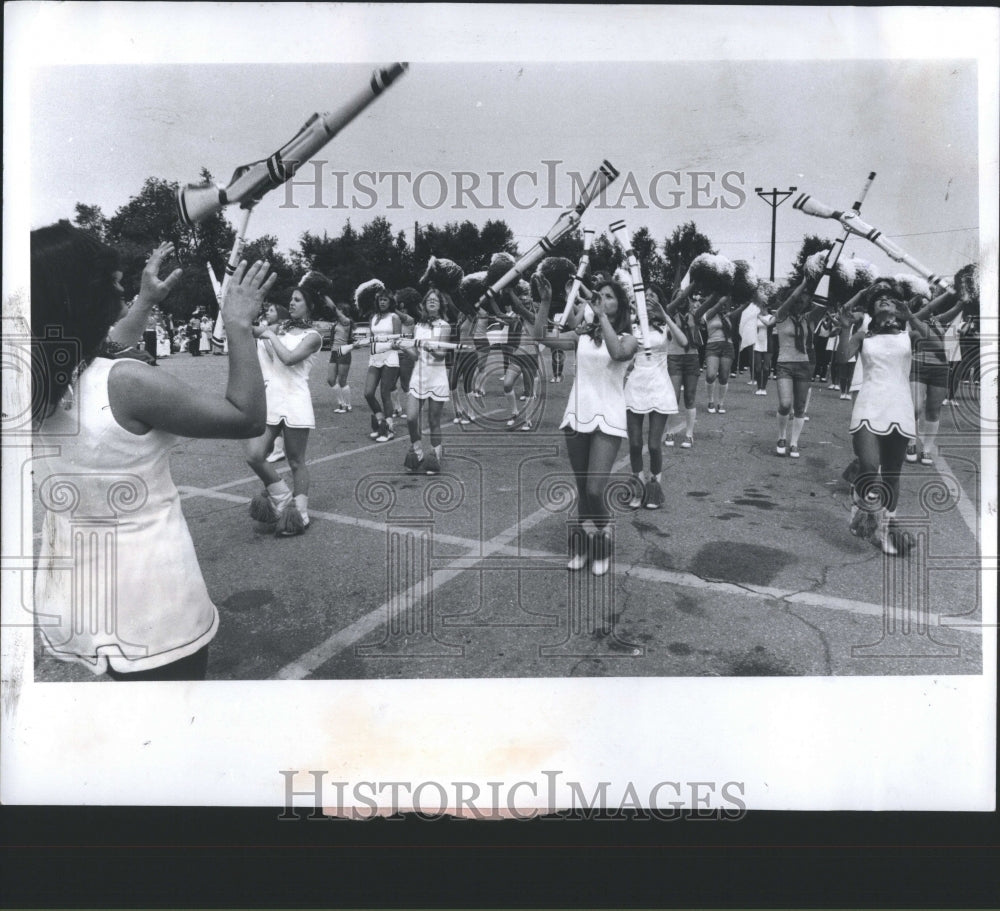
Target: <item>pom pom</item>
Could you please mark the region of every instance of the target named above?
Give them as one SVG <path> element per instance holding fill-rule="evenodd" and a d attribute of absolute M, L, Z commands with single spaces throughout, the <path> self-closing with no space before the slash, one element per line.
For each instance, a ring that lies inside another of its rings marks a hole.
<path fill-rule="evenodd" d="M 501 252 L 493 255 L 490 263 L 485 275 L 485 284 L 489 288 L 510 271 L 515 266 L 515 259 L 509 254 Z"/>
<path fill-rule="evenodd" d="M 877 271 L 870 262 L 860 259 L 855 258 L 850 261 L 853 265 L 855 275 L 851 290 L 851 296 L 855 295 L 861 291 L 867 288 L 875 282 L 878 276 Z"/>
<path fill-rule="evenodd" d="M 840 258 L 835 266 L 831 277 L 830 300 L 832 305 L 841 307 L 853 294 L 853 290 L 856 274 L 856 268 L 853 260 Z"/>
<path fill-rule="evenodd" d="M 764 305 L 770 305 L 774 299 L 777 289 L 776 284 L 769 280 L 761 279 L 758 284 L 757 293 L 757 301 Z"/>
<path fill-rule="evenodd" d="M 903 273 L 895 276 L 895 282 L 899 294 L 904 301 L 907 301 L 914 297 L 929 297 L 930 291 L 928 282 L 924 279 L 918 276 L 911 274 Z"/>
<path fill-rule="evenodd" d="M 456 297 L 455 304 L 459 310 L 467 315 L 472 316 L 476 315 L 476 305 L 485 293 L 488 287 L 486 280 L 487 274 L 485 270 L 465 275 L 460 285 L 459 292 Z"/>
<path fill-rule="evenodd" d="M 306 525 L 301 513 L 293 501 L 286 506 L 283 510 L 277 521 L 276 534 L 280 536 L 291 536 L 303 534 L 306 528 Z"/>
<path fill-rule="evenodd" d="M 374 311 L 376 297 L 381 293 L 386 291 L 385 285 L 378 279 L 370 279 L 357 287 L 354 294 L 354 301 L 356 308 L 360 314 L 366 315 Z"/>
<path fill-rule="evenodd" d="M 809 256 L 805 261 L 803 265 L 803 270 L 806 277 L 813 281 L 817 281 L 823 273 L 827 257 L 829 252 L 829 248 L 825 248 Z"/>
<path fill-rule="evenodd" d="M 691 281 L 710 293 L 729 294 L 732 288 L 735 269 L 733 263 L 724 256 L 713 254 L 701 254 L 692 262 L 689 272 Z"/>
<path fill-rule="evenodd" d="M 410 316 L 416 320 L 419 316 L 419 310 L 422 296 L 415 288 L 407 287 L 396 292 L 395 297 L 398 307 Z"/>
<path fill-rule="evenodd" d="M 454 295 L 458 292 L 464 276 L 464 272 L 459 265 L 450 259 L 431 257 L 426 270 L 419 282 L 419 286 L 426 288 L 433 287 L 450 295 Z"/>
<path fill-rule="evenodd" d="M 552 288 L 552 309 L 561 309 L 565 304 L 569 290 L 570 284 L 575 276 L 577 269 L 573 262 L 564 257 L 547 257 L 539 262 L 536 272 L 547 279 Z"/>
<path fill-rule="evenodd" d="M 734 268 L 732 291 L 733 302 L 741 306 L 755 296 L 760 283 L 759 278 L 749 262 L 742 260 L 737 260 L 733 262 Z"/>
<path fill-rule="evenodd" d="M 326 276 L 319 272 L 313 270 L 307 272 L 299 282 L 297 287 L 311 293 L 317 298 L 318 302 L 323 303 L 324 296 L 333 300 L 335 299 L 333 283 Z"/>
<path fill-rule="evenodd" d="M 267 524 L 272 524 L 276 522 L 278 518 L 273 502 L 269 494 L 264 490 L 253 497 L 249 505 L 249 512 L 252 519 L 259 522 Z"/>

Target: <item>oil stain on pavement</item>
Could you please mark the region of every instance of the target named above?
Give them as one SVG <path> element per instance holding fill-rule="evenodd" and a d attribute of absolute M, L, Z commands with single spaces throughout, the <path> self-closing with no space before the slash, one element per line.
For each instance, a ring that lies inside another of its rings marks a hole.
<path fill-rule="evenodd" d="M 768 583 L 785 567 L 796 559 L 784 550 L 736 541 L 713 541 L 700 548 L 687 568 L 689 572 L 706 579 L 763 585 Z"/>

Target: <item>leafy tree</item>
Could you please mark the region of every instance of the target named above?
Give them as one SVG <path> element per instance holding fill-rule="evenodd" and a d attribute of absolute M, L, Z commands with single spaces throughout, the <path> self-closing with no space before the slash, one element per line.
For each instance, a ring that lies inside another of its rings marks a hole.
<path fill-rule="evenodd" d="M 98 241 L 107 242 L 108 222 L 100 207 L 96 205 L 92 206 L 81 203 L 77 203 L 75 207 L 76 213 L 74 220 L 78 227 L 94 236 Z"/>
<path fill-rule="evenodd" d="M 666 293 L 670 294 L 679 286 L 691 263 L 697 256 L 706 253 L 715 253 L 708 237 L 699 231 L 694 221 L 689 221 L 677 227 L 664 243 L 663 256 L 663 274 Z"/>
<path fill-rule="evenodd" d="M 657 244 L 647 228 L 643 226 L 634 233 L 631 240 L 633 250 L 639 263 L 643 277 L 647 281 L 663 284 L 665 275 L 664 262 L 657 249 Z"/>
<path fill-rule="evenodd" d="M 589 258 L 589 273 L 602 272 L 612 276 L 615 271 L 624 261 L 624 253 L 617 241 L 611 241 L 604 232 L 594 238 Z"/>

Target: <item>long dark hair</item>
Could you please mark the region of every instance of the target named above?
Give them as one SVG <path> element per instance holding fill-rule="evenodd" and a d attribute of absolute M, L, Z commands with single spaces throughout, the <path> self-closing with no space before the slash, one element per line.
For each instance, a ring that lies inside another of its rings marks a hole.
<path fill-rule="evenodd" d="M 122 293 L 116 288 L 113 275 L 120 267 L 118 253 L 63 219 L 55 224 L 31 232 L 31 350 L 33 387 L 31 409 L 33 422 L 40 423 L 62 399 L 77 368 L 91 359 L 122 311 Z"/>
<path fill-rule="evenodd" d="M 599 293 L 603 287 L 610 287 L 615 295 L 618 304 L 615 316 L 610 321 L 615 334 L 618 335 L 629 332 L 631 327 L 631 321 L 630 302 L 625 288 L 618 282 L 611 279 L 604 279 L 596 284 L 594 291 L 595 295 Z M 587 332 L 599 348 L 602 343 L 602 335 L 600 322 L 596 319 Z"/>

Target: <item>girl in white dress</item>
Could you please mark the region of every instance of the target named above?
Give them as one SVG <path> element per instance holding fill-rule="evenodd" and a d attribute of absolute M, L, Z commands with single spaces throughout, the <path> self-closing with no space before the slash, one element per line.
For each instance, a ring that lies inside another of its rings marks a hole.
<path fill-rule="evenodd" d="M 667 364 L 669 340 L 674 340 L 682 347 L 687 346 L 687 337 L 662 308 L 663 292 L 653 284 L 646 288 L 646 302 L 650 334 L 648 356 L 644 345 L 640 347 L 625 382 L 625 394 L 630 463 L 635 479 L 636 492 L 629 504 L 630 508 L 658 509 L 664 504 L 664 494 L 660 483 L 662 470 L 662 439 L 668 416 L 678 412 L 678 405 Z M 647 442 L 650 463 L 648 478 L 643 470 L 643 425 L 647 415 L 649 419 Z M 641 340 L 640 328 L 634 324 L 633 336 Z"/>
<path fill-rule="evenodd" d="M 267 524 L 276 523 L 275 533 L 281 537 L 303 534 L 309 525 L 308 507 L 309 475 L 305 458 L 310 429 L 316 427 L 309 385 L 309 375 L 322 345 L 322 338 L 311 322 L 320 307 L 313 291 L 300 286 L 292 294 L 288 307 L 290 319 L 276 326 L 258 327 L 255 332 L 273 357 L 267 381 L 267 425 L 263 434 L 247 445 L 247 463 L 264 483 L 266 490 L 251 501 L 250 510 L 252 518 Z M 279 433 L 283 437 L 285 455 L 292 475 L 293 485 L 291 489 L 266 460 Z"/>
<path fill-rule="evenodd" d="M 103 343 L 122 306 L 115 252 L 65 221 L 31 233 L 31 328 L 60 327 L 59 337 L 32 337 L 33 377 L 32 419 L 40 448 L 34 464 L 40 499 L 46 508 L 35 588 L 35 607 L 46 652 L 61 660 L 74 662 L 118 680 L 188 680 L 206 677 L 208 646 L 218 630 L 219 616 L 206 587 L 169 467 L 169 452 L 181 437 L 240 439 L 259 434 L 265 419 L 264 387 L 250 325 L 276 277 L 266 278 L 268 265 L 239 263 L 222 300 L 222 317 L 231 343 L 226 390 L 195 389 L 170 372 L 130 359 L 111 359 Z M 152 253 L 141 276 L 140 298 L 162 302 L 181 279 L 180 268 L 161 280 L 158 271 L 173 247 L 165 243 Z M 77 375 L 74 400 L 63 399 L 73 375 Z M 158 591 L 149 584 L 154 579 L 170 581 Z M 69 556 L 73 562 L 70 572 L 59 570 Z"/>
<path fill-rule="evenodd" d="M 852 485 L 852 534 L 869 539 L 886 554 L 898 554 L 893 526 L 898 503 L 900 474 L 908 443 L 916 438 L 916 425 L 909 379 L 911 359 L 911 336 L 926 337 L 927 329 L 898 298 L 892 296 L 891 286 L 877 283 L 866 294 L 866 308 L 871 319 L 868 329 L 851 334 L 853 300 L 839 312 L 840 336 L 837 357 L 841 364 L 857 353 L 863 366 L 863 382 L 852 411 L 850 429 L 854 451 L 859 463 L 859 471 Z"/>
<path fill-rule="evenodd" d="M 401 357 L 414 358 L 414 365 L 410 380 L 406 414 L 411 446 L 404 460 L 404 466 L 410 473 L 423 472 L 430 475 L 439 473 L 442 450 L 441 418 L 444 404 L 450 399 L 449 380 L 445 349 L 435 347 L 433 342 L 447 342 L 451 334 L 451 326 L 444 318 L 445 306 L 441 292 L 431 288 L 422 300 L 420 317 L 413 327 L 414 347 L 401 350 Z M 432 450 L 425 454 L 422 443 L 420 418 L 426 401 Z"/>
<path fill-rule="evenodd" d="M 576 479 L 578 522 L 571 530 L 569 570 L 580 570 L 590 561 L 593 574 L 599 576 L 609 572 L 611 557 L 611 541 L 607 531 L 610 520 L 610 511 L 605 497 L 611 471 L 621 443 L 628 436 L 624 387 L 625 373 L 638 348 L 638 342 L 628 331 L 630 321 L 629 302 L 625 289 L 615 281 L 603 280 L 597 284 L 590 306 L 595 314 L 594 322 L 577 330 L 556 332 L 552 337 L 545 334 L 552 297 L 551 285 L 539 272 L 533 279 L 541 300 L 532 333 L 535 339 L 550 348 L 576 350 L 578 367 L 561 426 L 565 431 L 569 460 Z M 589 519 L 597 530 L 592 539 L 585 535 L 582 524 Z M 582 301 L 576 309 L 584 309 Z"/>

